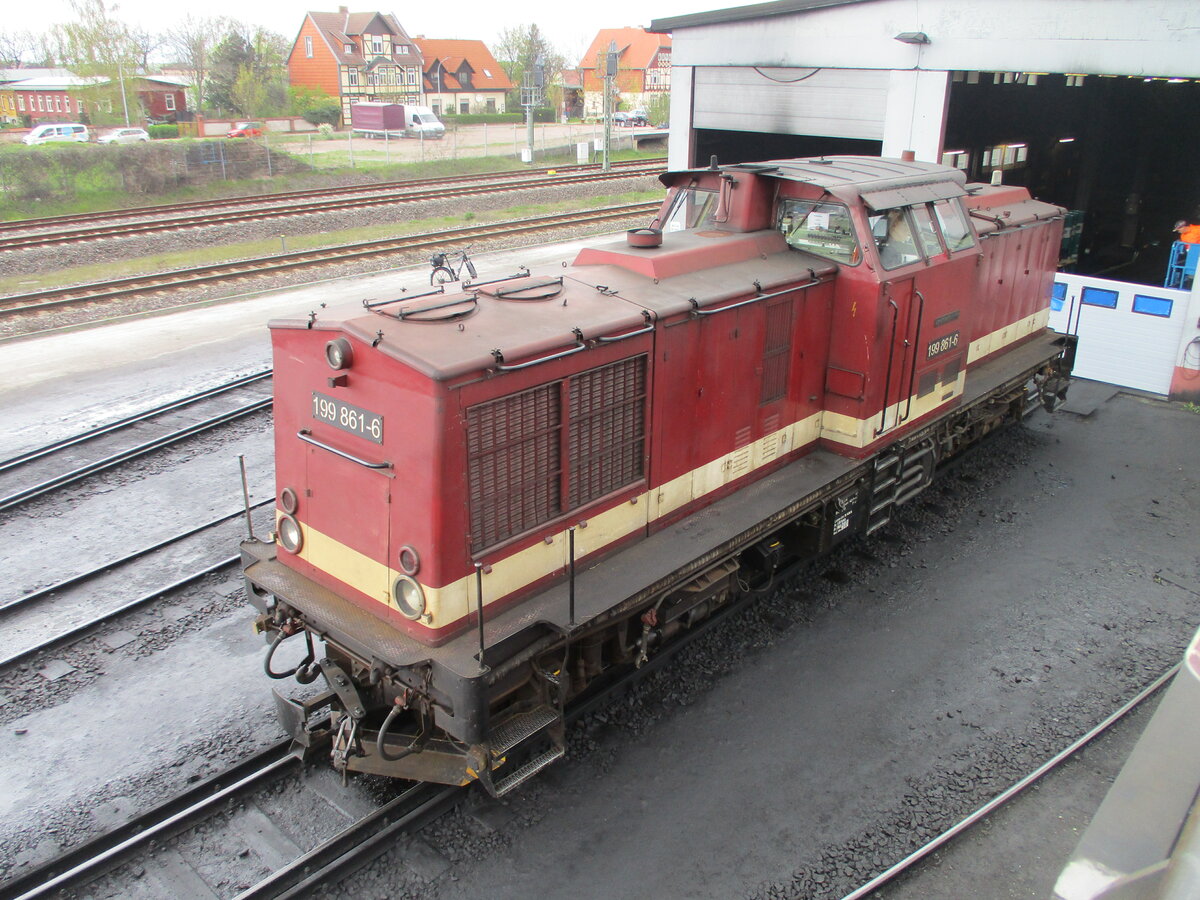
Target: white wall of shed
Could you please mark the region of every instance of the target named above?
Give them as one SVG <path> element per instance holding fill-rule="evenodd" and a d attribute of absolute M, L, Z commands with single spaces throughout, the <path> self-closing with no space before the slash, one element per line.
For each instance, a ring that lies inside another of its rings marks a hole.
<path fill-rule="evenodd" d="M 904 0 L 873 0 L 863 3 L 717 24 L 673 29 L 672 55 L 675 66 L 709 66 L 714 65 L 855 68 L 1041 72 L 1153 76 L 1200 77 L 1200 3 L 1190 0 Z M 922 32 L 929 36 L 929 45 L 904 44 L 893 39 L 902 32 Z"/>

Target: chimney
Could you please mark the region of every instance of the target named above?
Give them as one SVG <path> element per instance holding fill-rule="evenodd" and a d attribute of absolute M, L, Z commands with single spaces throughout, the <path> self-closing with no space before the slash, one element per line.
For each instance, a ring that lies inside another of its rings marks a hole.
<path fill-rule="evenodd" d="M 349 10 L 347 6 L 339 6 L 338 10 L 339 14 L 348 15 Z"/>

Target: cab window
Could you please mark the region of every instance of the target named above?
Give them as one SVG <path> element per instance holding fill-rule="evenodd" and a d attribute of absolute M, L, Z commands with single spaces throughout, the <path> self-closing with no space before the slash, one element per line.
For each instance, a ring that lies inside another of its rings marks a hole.
<path fill-rule="evenodd" d="M 844 264 L 856 265 L 861 260 L 861 252 L 848 208 L 841 204 L 809 200 L 797 200 L 783 199 L 779 205 L 777 227 L 784 237 L 789 246 Z"/>
<path fill-rule="evenodd" d="M 923 259 L 914 237 L 915 230 L 912 218 L 908 210 L 902 207 L 881 210 L 877 215 L 868 218 L 881 264 L 887 270 L 898 268 L 919 261 Z"/>
<path fill-rule="evenodd" d="M 716 192 L 692 187 L 679 189 L 673 199 L 662 224 L 663 230 L 669 232 L 691 230 L 712 225 L 718 199 Z"/>
<path fill-rule="evenodd" d="M 974 239 L 962 208 L 961 201 L 957 199 L 936 201 L 933 205 L 934 212 L 940 225 L 947 249 L 951 253 L 974 246 Z"/>
<path fill-rule="evenodd" d="M 922 205 L 910 207 L 910 212 L 916 225 L 917 241 L 926 258 L 937 256 L 944 253 L 932 215 L 927 204 Z"/>

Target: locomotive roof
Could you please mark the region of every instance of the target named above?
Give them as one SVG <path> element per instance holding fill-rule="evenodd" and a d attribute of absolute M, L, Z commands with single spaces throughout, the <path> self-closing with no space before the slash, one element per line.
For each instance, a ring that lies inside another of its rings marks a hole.
<path fill-rule="evenodd" d="M 813 185 L 848 203 L 855 203 L 860 199 L 873 209 L 882 209 L 913 203 L 965 195 L 966 174 L 955 168 L 938 164 L 889 158 L 860 156 L 824 156 L 804 158 L 773 160 L 720 167 L 721 171 L 740 172 Z M 699 174 L 713 169 L 696 169 L 677 174 Z M 677 181 L 670 173 L 662 179 L 670 185 Z"/>
<path fill-rule="evenodd" d="M 516 364 L 570 348 L 580 336 L 584 341 L 630 334 L 647 325 L 646 313 L 654 320 L 686 314 L 693 310 L 832 276 L 836 264 L 787 248 L 781 237 L 772 232 L 752 234 L 668 235 L 665 246 L 649 252 L 630 249 L 624 241 L 612 242 L 590 256 L 592 262 L 490 283 L 480 282 L 464 292 L 451 285 L 451 293 L 419 295 L 365 310 L 361 306 L 323 310 L 311 323 L 308 319 L 272 321 L 271 328 L 308 328 L 343 331 L 439 382 L 494 369 L 498 350 L 506 364 Z M 639 268 L 628 259 L 668 261 L 681 256 L 693 261 L 688 267 Z M 696 259 L 720 258 L 719 268 L 705 268 Z M 723 244 L 720 254 L 710 249 Z"/>

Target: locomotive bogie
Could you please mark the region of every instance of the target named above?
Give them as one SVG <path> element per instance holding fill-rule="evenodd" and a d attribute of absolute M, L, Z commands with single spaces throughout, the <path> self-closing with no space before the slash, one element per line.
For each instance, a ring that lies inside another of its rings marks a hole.
<path fill-rule="evenodd" d="M 1038 390 L 1060 399 L 1072 347 L 1044 330 L 1059 210 L 1014 189 L 967 189 L 956 169 L 901 161 L 838 158 L 707 169 L 663 176 L 670 189 L 654 229 L 581 251 L 573 264 L 555 273 L 521 273 L 459 290 L 365 302 L 363 310 L 272 323 L 276 364 L 277 543 L 245 543 L 245 572 L 265 630 L 322 639 L 326 653 L 299 666 L 300 680 L 324 677 L 330 689 L 316 701 L 280 701 L 281 719 L 304 747 L 328 744 L 338 769 L 454 783 L 476 779 L 501 794 L 562 754 L 567 706 L 617 675 L 650 662 L 775 579 L 857 535 L 872 534 L 929 484 L 938 465 L 1005 422 L 1020 420 Z"/>

